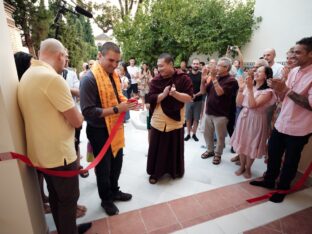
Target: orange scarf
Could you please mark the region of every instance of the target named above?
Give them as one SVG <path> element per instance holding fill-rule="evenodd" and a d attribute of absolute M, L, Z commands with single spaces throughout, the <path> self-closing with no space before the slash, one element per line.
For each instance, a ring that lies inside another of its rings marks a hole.
<path fill-rule="evenodd" d="M 103 109 L 110 108 L 118 105 L 118 100 L 115 94 L 113 86 L 110 80 L 109 76 L 99 63 L 95 62 L 91 69 L 92 72 L 96 80 L 97 85 L 102 106 Z M 124 135 L 124 128 L 122 124 L 118 130 L 111 144 L 112 151 L 115 158 L 118 151 L 125 146 Z M 120 114 L 120 113 L 104 117 L 109 135 L 111 132 L 111 130 L 115 124 Z M 113 74 L 114 83 L 115 82 L 119 98 L 121 102 L 127 101 L 127 98 L 122 95 L 121 88 L 121 84 L 118 76 L 115 71 Z"/>

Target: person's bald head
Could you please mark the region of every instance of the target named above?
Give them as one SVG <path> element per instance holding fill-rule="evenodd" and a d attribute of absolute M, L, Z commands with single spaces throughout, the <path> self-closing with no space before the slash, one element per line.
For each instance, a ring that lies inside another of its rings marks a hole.
<path fill-rule="evenodd" d="M 263 57 L 269 64 L 271 67 L 274 63 L 274 61 L 276 54 L 275 49 L 271 48 L 267 49 L 264 52 Z"/>
<path fill-rule="evenodd" d="M 52 38 L 49 38 L 41 42 L 40 46 L 39 55 L 39 60 L 43 61 L 47 63 L 53 67 L 56 71 L 56 72 L 60 74 L 63 70 L 65 66 L 66 60 L 66 55 L 67 53 L 65 48 L 61 42 L 57 40 Z"/>
<path fill-rule="evenodd" d="M 83 70 L 86 71 L 88 67 L 88 63 L 84 62 L 82 65 Z"/>

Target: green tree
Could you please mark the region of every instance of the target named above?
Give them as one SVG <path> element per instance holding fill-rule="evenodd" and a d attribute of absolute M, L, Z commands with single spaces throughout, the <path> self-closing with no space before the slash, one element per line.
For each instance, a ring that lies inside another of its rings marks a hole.
<path fill-rule="evenodd" d="M 199 0 L 195 1 L 181 0 L 161 0 L 155 1 L 149 0 L 141 4 L 137 13 L 133 19 L 129 17 L 115 26 L 114 33 L 122 48 L 125 60 L 132 56 L 136 57 L 140 60 L 155 64 L 157 56 L 163 52 L 169 52 L 178 59 L 177 63 L 182 59 L 188 59 L 190 55 L 194 52 L 206 54 L 210 54 L 217 52 L 221 55 L 225 53 L 228 45 L 236 45 L 241 46 L 249 41 L 253 31 L 256 29 L 262 18 L 255 18 L 253 14 L 255 2 L 254 0 L 248 0 L 244 3 L 240 1 L 216 0 Z"/>
<path fill-rule="evenodd" d="M 31 34 L 35 50 L 36 51 L 38 51 L 40 46 L 40 42 L 46 38 L 48 37 L 49 32 L 49 28 L 52 23 L 53 19 L 52 12 L 47 9 L 45 5 L 44 0 L 40 0 L 40 2 L 39 6 L 35 9 L 34 16 L 31 20 L 32 29 L 32 33 Z"/>
<path fill-rule="evenodd" d="M 113 29 L 117 23 L 121 21 L 122 22 L 126 20 L 131 14 L 135 15 L 137 7 L 136 9 L 135 7 L 140 5 L 143 1 L 144 0 L 119 0 L 118 3 L 119 3 L 118 7 L 112 4 L 108 1 L 106 0 L 105 2 L 101 3 L 97 3 L 92 5 L 91 8 L 93 8 L 98 12 L 102 12 L 95 17 L 95 21 L 100 29 L 102 29 L 105 33 Z M 89 2 L 89 6 L 90 8 L 90 4 Z"/>
<path fill-rule="evenodd" d="M 34 22 L 35 18 L 35 13 L 37 8 L 35 5 L 37 2 L 37 0 L 4 0 L 7 2 L 13 6 L 14 6 L 16 10 L 13 14 L 13 17 L 15 21 L 17 27 L 22 30 L 22 35 L 23 41 L 28 48 L 30 53 L 34 56 L 36 57 L 36 56 L 33 39 L 32 38 L 32 30 L 33 32 L 32 22 Z"/>
<path fill-rule="evenodd" d="M 45 0 L 4 0 L 16 8 L 15 12 L 13 14 L 16 24 L 23 32 L 22 36 L 24 43 L 28 48 L 32 55 L 36 56 L 35 51 L 38 51 L 41 41 L 49 37 L 55 37 L 55 32 L 54 17 L 60 9 L 60 0 L 48 0 L 48 8 L 44 5 Z M 82 63 L 87 60 L 96 58 L 97 51 L 91 26 L 90 21 L 83 16 L 78 16 L 65 11 L 59 22 L 59 39 L 69 51 L 70 57 L 70 66 L 77 68 L 81 68 Z M 72 6 L 71 6 L 67 4 L 65 7 L 73 11 Z"/>

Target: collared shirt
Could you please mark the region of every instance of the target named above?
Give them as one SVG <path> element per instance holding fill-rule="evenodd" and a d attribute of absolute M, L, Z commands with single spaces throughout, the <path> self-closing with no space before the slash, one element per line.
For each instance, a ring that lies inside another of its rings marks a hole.
<path fill-rule="evenodd" d="M 218 96 L 213 86 L 213 82 L 211 82 L 207 85 L 206 89 L 207 93 L 206 110 L 206 114 L 208 115 L 212 115 L 220 117 L 222 116 L 229 117 L 231 116 L 231 114 L 235 100 L 238 88 L 238 84 L 236 80 L 229 75 L 226 76 L 220 77 L 219 76 L 218 81 L 219 85 L 221 86 L 224 92 L 224 94 L 220 96 Z"/>
<path fill-rule="evenodd" d="M 105 128 L 107 127 L 103 117 L 102 118 L 102 113 L 103 111 L 97 84 L 94 76 L 90 69 L 83 77 L 83 78 L 80 82 L 80 104 L 82 113 L 85 119 L 90 126 L 98 128 Z"/>
<path fill-rule="evenodd" d="M 280 132 L 288 135 L 297 136 L 304 136 L 308 134 L 312 133 L 312 112 L 302 107 L 297 104 L 291 99 L 286 95 L 283 101 L 281 111 L 275 124 L 275 128 Z M 308 98 L 310 106 L 312 106 L 312 64 L 302 70 L 300 67 L 293 68 L 290 73 L 286 82 L 287 87 L 298 94 L 304 96 Z"/>
<path fill-rule="evenodd" d="M 36 166 L 47 168 L 52 168 L 64 166 L 64 160 L 68 165 L 78 159 L 77 158 L 74 146 L 74 128 L 67 122 L 62 113 L 74 107 L 75 105 L 68 86 L 63 78 L 49 65 L 43 61 L 33 60 L 31 66 L 24 74 L 18 86 L 18 102 L 24 119 L 25 125 L 27 144 L 27 154 L 32 163 Z"/>

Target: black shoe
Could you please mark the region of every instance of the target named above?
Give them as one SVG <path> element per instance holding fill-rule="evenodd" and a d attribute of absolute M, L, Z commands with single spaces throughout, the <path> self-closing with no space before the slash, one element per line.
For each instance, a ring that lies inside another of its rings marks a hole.
<path fill-rule="evenodd" d="M 88 230 L 91 228 L 92 224 L 90 221 L 89 223 L 85 223 L 78 225 L 77 230 L 78 228 L 78 234 L 83 234 Z"/>
<path fill-rule="evenodd" d="M 149 178 L 149 183 L 152 184 L 156 184 L 158 181 L 159 180 L 151 176 Z"/>
<path fill-rule="evenodd" d="M 269 199 L 271 201 L 275 203 L 279 203 L 283 202 L 284 198 L 285 198 L 286 194 L 284 194 L 276 193 L 272 195 Z"/>
<path fill-rule="evenodd" d="M 195 141 L 199 141 L 199 140 L 194 133 L 192 137 Z"/>
<path fill-rule="evenodd" d="M 131 200 L 132 196 L 132 195 L 128 193 L 124 193 L 121 191 L 116 192 L 113 196 L 113 201 L 127 201 Z"/>
<path fill-rule="evenodd" d="M 84 171 L 86 172 L 80 173 L 81 178 L 82 177 L 83 178 L 87 178 L 89 176 L 89 172 L 88 171 Z M 79 166 L 80 171 L 82 169 L 84 168 L 81 166 Z"/>
<path fill-rule="evenodd" d="M 106 213 L 110 216 L 117 215 L 119 213 L 119 209 L 116 206 L 112 201 L 102 201 L 101 205 L 104 209 Z"/>
<path fill-rule="evenodd" d="M 270 183 L 263 180 L 259 181 L 252 181 L 248 184 L 252 185 L 266 188 L 271 189 L 273 189 L 275 187 L 274 183 Z"/>
<path fill-rule="evenodd" d="M 189 134 L 183 139 L 186 141 L 188 141 L 190 139 L 190 135 Z"/>

